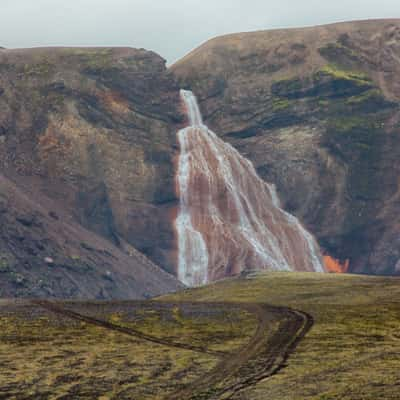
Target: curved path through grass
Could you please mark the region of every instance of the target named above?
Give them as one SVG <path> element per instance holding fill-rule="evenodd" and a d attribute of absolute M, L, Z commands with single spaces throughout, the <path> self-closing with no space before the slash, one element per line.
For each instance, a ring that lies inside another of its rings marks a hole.
<path fill-rule="evenodd" d="M 131 327 L 126 327 L 107 321 L 78 313 L 64 307 L 60 303 L 47 301 L 33 301 L 33 303 L 49 311 L 83 322 L 163 345 L 208 354 L 221 359 L 213 369 L 176 392 L 166 396 L 167 400 L 183 399 L 192 400 L 215 400 L 232 398 L 238 393 L 279 372 L 286 364 L 287 360 L 313 325 L 313 319 L 309 314 L 286 307 L 277 307 L 266 304 L 252 303 L 226 303 L 222 306 L 229 308 L 241 308 L 256 315 L 258 320 L 258 326 L 252 338 L 242 347 L 231 353 L 210 350 L 205 347 L 201 347 L 184 343 L 180 343 L 147 334 Z M 213 309 L 215 304 L 205 302 L 198 305 L 205 309 Z M 164 306 L 172 308 L 180 303 L 165 303 Z"/>

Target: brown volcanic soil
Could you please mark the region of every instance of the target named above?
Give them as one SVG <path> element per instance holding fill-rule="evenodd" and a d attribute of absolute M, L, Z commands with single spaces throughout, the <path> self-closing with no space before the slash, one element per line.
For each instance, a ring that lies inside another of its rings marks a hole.
<path fill-rule="evenodd" d="M 138 299 L 148 297 L 175 290 L 182 286 L 173 277 L 156 266 L 142 254 L 131 248 L 127 254 L 105 239 L 82 227 L 56 203 L 43 195 L 32 190 L 26 186 L 19 188 L 11 181 L 0 174 L 0 276 L 1 280 L 0 297 L 14 297 L 111 298 L 129 298 Z"/>
<path fill-rule="evenodd" d="M 171 70 L 179 79 L 182 86 L 192 89 L 199 98 L 205 121 L 213 130 L 235 146 L 243 154 L 252 160 L 263 179 L 276 184 L 286 209 L 299 217 L 316 236 L 325 251 L 343 261 L 350 259 L 350 271 L 355 272 L 383 274 L 398 274 L 400 254 L 399 220 L 400 194 L 398 179 L 400 171 L 400 80 L 400 20 L 371 20 L 300 29 L 279 30 L 236 34 L 216 38 L 206 43 L 172 66 Z"/>

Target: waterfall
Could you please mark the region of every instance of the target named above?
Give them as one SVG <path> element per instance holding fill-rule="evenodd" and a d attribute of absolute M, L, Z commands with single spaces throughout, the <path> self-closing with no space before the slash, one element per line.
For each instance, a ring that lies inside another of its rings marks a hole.
<path fill-rule="evenodd" d="M 319 248 L 311 234 L 301 225 L 297 219 L 280 208 L 279 200 L 274 186 L 266 183 L 258 176 L 252 163 L 240 155 L 238 151 L 223 141 L 203 124 L 202 116 L 195 96 L 192 92 L 181 90 L 181 97 L 188 114 L 189 126 L 178 132 L 180 151 L 177 176 L 180 204 L 175 224 L 178 238 L 178 278 L 189 286 L 195 286 L 236 274 L 244 270 L 259 270 L 264 269 L 285 271 L 307 271 L 324 272 Z"/>

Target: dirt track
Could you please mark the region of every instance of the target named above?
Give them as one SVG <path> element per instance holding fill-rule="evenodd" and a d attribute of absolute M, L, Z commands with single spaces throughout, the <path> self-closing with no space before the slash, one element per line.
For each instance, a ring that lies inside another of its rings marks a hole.
<path fill-rule="evenodd" d="M 250 342 L 237 352 L 225 358 L 210 372 L 189 385 L 183 390 L 168 396 L 168 400 L 180 399 L 195 400 L 206 400 L 233 399 L 237 393 L 254 385 L 258 382 L 274 375 L 284 368 L 289 357 L 295 350 L 298 344 L 304 337 L 313 325 L 313 319 L 310 315 L 297 310 L 283 307 L 276 307 L 264 304 L 242 304 L 247 309 L 257 313 L 259 320 L 259 324 L 256 332 Z M 278 328 L 272 335 L 269 326 L 274 321 L 280 321 Z"/>
<path fill-rule="evenodd" d="M 110 322 L 86 316 L 65 308 L 59 304 L 47 301 L 33 301 L 33 303 L 53 312 L 74 319 L 156 343 L 162 345 L 213 355 L 222 359 L 215 368 L 180 390 L 166 397 L 166 400 L 184 399 L 189 400 L 211 400 L 234 399 L 237 394 L 261 381 L 278 373 L 286 364 L 287 360 L 313 325 L 313 318 L 304 312 L 284 307 L 277 307 L 264 304 L 241 304 L 225 303 L 225 307 L 240 307 L 257 315 L 258 319 L 258 328 L 249 342 L 236 352 L 228 354 L 221 352 L 211 351 L 205 348 L 171 341 L 145 334 L 137 330 L 116 325 Z M 215 306 L 210 303 L 201 303 L 206 309 Z M 271 325 L 277 326 L 272 332 Z"/>
<path fill-rule="evenodd" d="M 33 303 L 42 307 L 50 311 L 67 317 L 111 330 L 112 330 L 131 336 L 169 347 L 174 347 L 186 350 L 208 354 L 219 357 L 225 355 L 225 353 L 216 351 L 211 351 L 201 347 L 175 342 L 167 340 L 143 333 L 133 328 L 128 328 L 111 323 L 110 322 L 87 316 L 62 307 L 54 302 L 40 300 L 36 302 L 34 299 Z"/>

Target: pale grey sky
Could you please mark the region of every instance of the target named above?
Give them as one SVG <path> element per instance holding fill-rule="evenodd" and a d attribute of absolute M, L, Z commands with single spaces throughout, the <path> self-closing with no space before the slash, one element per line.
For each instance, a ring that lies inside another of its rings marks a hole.
<path fill-rule="evenodd" d="M 357 19 L 380 18 L 400 18 L 400 0 L 228 0 L 30 0 L 0 0 L 0 45 L 8 48 L 62 45 L 67 46 L 124 46 L 141 47 L 158 52 L 171 63 L 184 55 L 199 44 L 215 36 L 228 33 L 264 29 L 305 26 Z"/>

